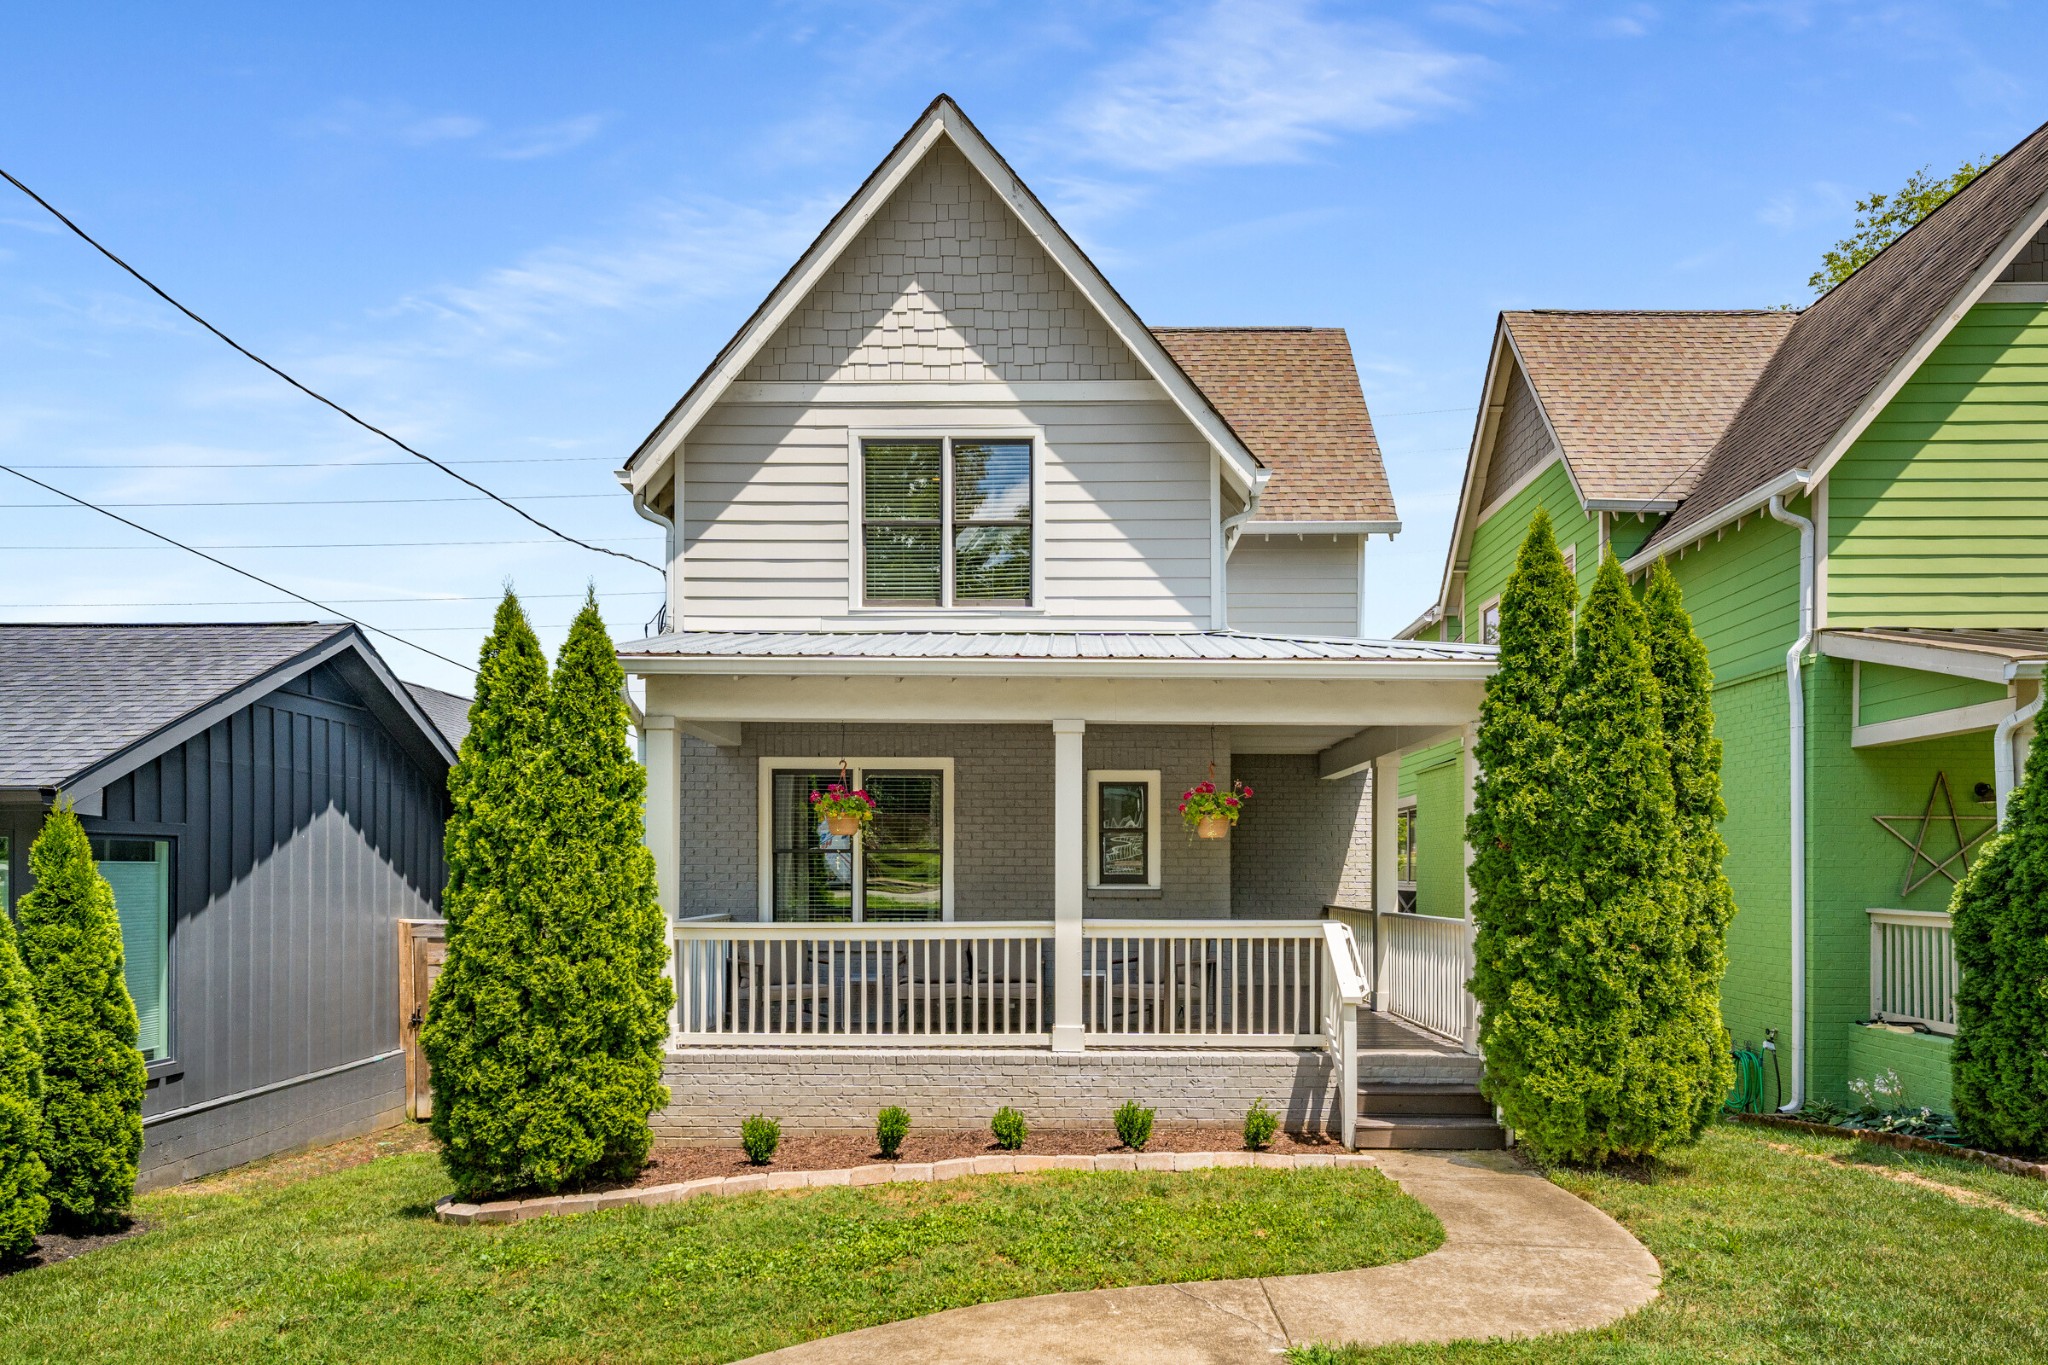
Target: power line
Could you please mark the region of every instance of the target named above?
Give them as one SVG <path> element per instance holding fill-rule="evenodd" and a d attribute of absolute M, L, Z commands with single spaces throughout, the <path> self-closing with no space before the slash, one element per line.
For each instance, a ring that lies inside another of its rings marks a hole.
<path fill-rule="evenodd" d="M 552 538 L 452 541 L 446 540 L 307 543 L 216 543 L 193 546 L 180 544 L 179 548 L 215 550 L 292 550 L 342 548 L 445 548 L 555 544 Z M 158 550 L 154 545 L 121 544 L 117 545 L 0 545 L 0 552 L 54 553 Z M 656 543 L 662 537 L 609 537 L 617 543 Z M 16 472 L 20 467 L 8 467 Z"/>
<path fill-rule="evenodd" d="M 18 469 L 41 470 L 188 470 L 211 469 L 341 469 L 395 467 L 417 468 L 413 460 L 337 460 L 333 461 L 223 461 L 197 462 L 131 462 L 36 464 L 16 465 Z M 609 456 L 557 456 L 553 457 L 517 457 L 450 459 L 442 462 L 451 465 L 512 465 L 546 463 L 613 463 Z"/>
<path fill-rule="evenodd" d="M 437 504 L 476 502 L 484 499 L 459 495 L 439 497 L 330 499 L 277 499 L 139 502 L 111 503 L 93 505 L 129 509 L 160 508 L 277 507 L 309 507 L 322 508 L 339 506 Z M 534 500 L 567 500 L 617 497 L 612 493 L 589 494 L 544 494 L 528 495 Z M 0 509 L 13 510 L 48 508 L 61 505 L 42 503 L 0 503 Z"/>
<path fill-rule="evenodd" d="M 248 599 L 167 601 L 96 601 L 0 603 L 0 610 L 35 610 L 125 608 L 172 608 L 275 605 L 274 599 Z M 331 603 L 351 605 L 374 604 L 397 604 L 430 605 L 445 603 L 495 602 L 502 599 L 497 595 L 478 596 L 338 598 L 326 599 Z M 585 593 L 522 594 L 518 595 L 522 602 L 543 600 L 584 599 Z M 596 594 L 600 600 L 660 595 L 661 589 L 646 589 Z"/>
<path fill-rule="evenodd" d="M 0 168 L 0 175 L 63 224 L 69 230 L 171 306 L 237 352 L 311 398 L 410 455 L 438 469 L 512 511 L 549 534 L 593 552 L 638 563 L 657 572 L 664 572 L 661 567 L 637 556 L 582 540 L 554 527 L 445 464 L 417 450 L 310 387 L 243 346 L 169 294 L 99 242 L 4 168 Z"/>
<path fill-rule="evenodd" d="M 474 674 L 476 669 L 392 632 L 352 617 L 308 596 L 274 582 L 103 508 L 96 507 L 86 500 L 5 465 L 0 465 L 0 469 L 72 502 L 91 508 L 116 521 L 304 603 L 330 615 L 339 616 L 363 629 L 385 637 Z"/>

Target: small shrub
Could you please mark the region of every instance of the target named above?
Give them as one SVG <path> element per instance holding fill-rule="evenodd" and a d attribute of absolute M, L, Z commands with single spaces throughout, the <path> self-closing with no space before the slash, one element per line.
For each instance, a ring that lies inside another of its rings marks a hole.
<path fill-rule="evenodd" d="M 1121 1142 L 1129 1149 L 1140 1152 L 1151 1138 L 1154 1120 L 1154 1111 L 1133 1101 L 1127 1101 L 1114 1112 L 1113 1121 L 1115 1130 Z"/>
<path fill-rule="evenodd" d="M 1262 1097 L 1257 1099 L 1245 1115 L 1243 1129 L 1245 1147 L 1255 1151 L 1263 1149 L 1271 1143 L 1278 1129 L 1278 1117 L 1267 1107 Z"/>
<path fill-rule="evenodd" d="M 879 1113 L 876 1128 L 876 1136 L 880 1154 L 887 1159 L 897 1158 L 902 1143 L 911 1126 L 911 1117 L 905 1109 L 897 1106 L 888 1106 Z"/>
<path fill-rule="evenodd" d="M 1021 1149 L 1028 1135 L 1028 1125 L 1022 1114 L 1007 1105 L 999 1109 L 992 1120 L 991 1130 L 998 1146 L 1005 1150 L 1013 1151 Z"/>
<path fill-rule="evenodd" d="M 752 1165 L 763 1165 L 770 1162 L 778 1149 L 780 1140 L 780 1126 L 777 1121 L 758 1114 L 745 1118 L 741 1125 L 741 1144 Z"/>

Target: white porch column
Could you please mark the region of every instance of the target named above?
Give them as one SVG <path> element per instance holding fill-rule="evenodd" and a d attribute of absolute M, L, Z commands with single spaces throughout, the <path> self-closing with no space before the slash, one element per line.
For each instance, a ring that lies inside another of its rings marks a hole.
<path fill-rule="evenodd" d="M 647 775 L 647 788 L 644 805 L 645 840 L 653 856 L 657 881 L 657 898 L 666 919 L 672 925 L 679 914 L 680 822 L 678 806 L 680 776 L 677 719 L 670 715 L 647 715 L 643 727 L 644 763 Z"/>
<path fill-rule="evenodd" d="M 1374 915 L 1372 998 L 1374 1011 L 1385 1014 L 1387 995 L 1383 985 L 1388 968 L 1386 938 L 1379 932 L 1380 917 L 1398 908 L 1398 817 L 1400 754 L 1381 755 L 1373 760 L 1372 791 L 1372 903 Z"/>
<path fill-rule="evenodd" d="M 1052 1049 L 1057 1052 L 1079 1052 L 1085 1047 L 1082 1005 L 1085 804 L 1084 739 L 1085 723 L 1079 719 L 1053 721 L 1055 770 L 1054 813 L 1054 985 Z"/>

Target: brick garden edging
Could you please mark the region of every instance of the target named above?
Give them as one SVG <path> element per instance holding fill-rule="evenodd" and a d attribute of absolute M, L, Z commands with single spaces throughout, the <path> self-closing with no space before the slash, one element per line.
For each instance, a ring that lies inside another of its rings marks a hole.
<path fill-rule="evenodd" d="M 1955 1146 L 1911 1135 L 1851 1129 L 1783 1116 L 1737 1113 L 1729 1116 L 1745 1123 L 1837 1137 L 1850 1137 L 1911 1152 L 1948 1157 L 1984 1165 L 2009 1174 L 2048 1182 L 2048 1163 L 2037 1163 L 1969 1147 Z"/>
<path fill-rule="evenodd" d="M 1375 1166 L 1378 1158 L 1362 1153 L 1279 1154 L 1237 1151 L 1200 1153 L 1117 1153 L 1093 1155 L 988 1155 L 919 1163 L 872 1164 L 848 1169 L 808 1171 L 791 1170 L 698 1179 L 670 1184 L 621 1190 L 472 1203 L 445 1198 L 436 1204 L 435 1219 L 449 1224 L 508 1223 L 536 1217 L 577 1214 L 615 1208 L 661 1206 L 701 1196 L 728 1196 L 764 1191 L 938 1181 L 993 1174 L 1023 1174 L 1050 1171 L 1185 1171 L 1229 1167 L 1280 1169 Z"/>

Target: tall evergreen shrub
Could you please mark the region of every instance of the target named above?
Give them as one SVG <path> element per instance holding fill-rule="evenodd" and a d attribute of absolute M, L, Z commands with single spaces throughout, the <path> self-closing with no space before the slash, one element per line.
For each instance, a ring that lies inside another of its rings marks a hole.
<path fill-rule="evenodd" d="M 0 1264 L 29 1254 L 48 1219 L 47 1171 L 42 1160 L 42 1100 L 41 1037 L 34 1004 L 32 981 L 18 953 L 16 935 L 4 899 L 0 899 Z"/>
<path fill-rule="evenodd" d="M 1480 1007 L 1480 1042 L 1488 1060 L 1485 1089 L 1519 1128 L 1522 1115 L 1539 1112 L 1544 1102 L 1535 1073 L 1548 1055 L 1556 1005 L 1547 992 L 1526 985 L 1553 972 L 1551 940 L 1537 931 L 1570 914 L 1558 901 L 1569 892 L 1563 833 L 1568 763 L 1559 717 L 1571 660 L 1576 588 L 1544 511 L 1537 511 L 1501 597 L 1498 670 L 1486 683 L 1475 753 L 1479 774 L 1466 833 L 1473 852 L 1471 870 L 1475 927 L 1473 993 Z"/>
<path fill-rule="evenodd" d="M 43 1151 L 52 1226 L 78 1232 L 104 1231 L 120 1224 L 131 1205 L 142 1146 L 141 1106 L 147 1071 L 138 1047 L 138 1015 L 125 982 L 123 945 L 113 894 L 94 862 L 87 835 L 70 805 L 61 801 L 50 812 L 29 854 L 35 887 L 18 900 L 17 915 L 21 956 L 32 980 L 42 1039 L 43 1097 Z"/>
<path fill-rule="evenodd" d="M 1733 1064 L 1720 1006 L 1720 990 L 1726 967 L 1726 928 L 1735 911 L 1732 891 L 1722 868 L 1727 848 L 1718 827 L 1726 812 L 1721 790 L 1722 745 L 1715 733 L 1711 702 L 1712 677 L 1707 652 L 1684 606 L 1682 592 L 1666 561 L 1658 560 L 1642 596 L 1652 668 L 1658 684 L 1665 743 L 1670 765 L 1682 887 L 1686 898 L 1684 960 L 1691 977 L 1677 1003 L 1680 1014 L 1674 1025 L 1685 1047 L 1697 1103 L 1692 1135 L 1697 1136 L 1712 1122 L 1734 1084 Z"/>
<path fill-rule="evenodd" d="M 516 808 L 527 766 L 542 743 L 548 684 L 546 656 L 515 594 L 508 588 L 497 610 L 493 630 L 482 646 L 469 727 L 448 778 L 451 812 L 444 835 L 447 877 L 443 893 L 443 915 L 453 924 L 461 919 L 475 902 L 503 884 L 519 824 Z"/>
<path fill-rule="evenodd" d="M 2048 1156 L 2048 744 L 2037 727 L 2022 782 L 2009 799 L 2005 826 L 1985 847 L 1951 899 L 1953 935 L 1961 975 L 1956 994 L 1957 1030 L 1951 1051 L 1953 1102 L 1963 1136 L 1977 1145 L 2034 1157 Z"/>

